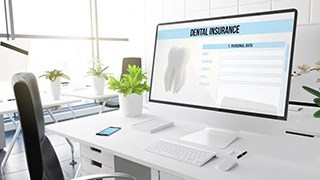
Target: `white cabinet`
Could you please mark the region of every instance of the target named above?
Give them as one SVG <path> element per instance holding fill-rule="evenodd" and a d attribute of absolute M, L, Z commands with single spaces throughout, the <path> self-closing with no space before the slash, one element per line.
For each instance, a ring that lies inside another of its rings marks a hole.
<path fill-rule="evenodd" d="M 155 169 L 151 169 L 151 180 L 184 180 L 181 178 L 179 178 L 175 176 L 159 171 Z"/>
<path fill-rule="evenodd" d="M 83 144 L 80 144 L 81 161 L 82 165 L 81 164 L 82 171 L 89 174 L 110 173 L 118 172 L 122 172 L 130 174 L 134 176 L 140 180 L 184 180 L 163 172 L 159 172 L 159 171 L 133 162 L 113 155 L 99 148 Z"/>
<path fill-rule="evenodd" d="M 81 157 L 82 169 L 84 171 L 91 174 L 104 173 L 114 173 L 114 157 L 113 155 L 102 150 L 98 148 L 90 146 L 84 144 L 80 144 Z"/>
<path fill-rule="evenodd" d="M 136 163 L 116 156 L 107 152 L 102 149 L 95 147 L 83 144 L 80 144 L 81 162 L 82 163 L 81 167 L 83 172 L 90 174 L 109 173 L 120 172 L 129 174 L 135 177 L 140 180 L 150 180 L 151 178 L 151 168 Z M 117 180 L 121 180 L 124 178 L 117 178 Z"/>

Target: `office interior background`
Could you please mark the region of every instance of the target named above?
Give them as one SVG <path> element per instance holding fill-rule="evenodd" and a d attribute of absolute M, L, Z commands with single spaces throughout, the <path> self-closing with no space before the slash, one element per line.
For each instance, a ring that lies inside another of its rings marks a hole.
<path fill-rule="evenodd" d="M 317 50 L 320 18 L 319 11 L 320 5 L 318 0 L 228 0 L 178 0 L 172 1 L 162 0 L 144 1 L 140 0 L 130 1 L 101 1 L 97 0 L 95 4 L 90 1 L 69 1 L 65 2 L 55 1 L 34 1 L 23 2 L 15 1 L 0 4 L 0 8 L 4 10 L 1 14 L 0 33 L 2 40 L 10 39 L 21 40 L 26 40 L 29 45 L 28 70 L 39 76 L 43 71 L 54 68 L 60 69 L 70 76 L 72 84 L 81 86 L 92 83 L 90 78 L 85 76 L 88 68 L 94 57 L 99 57 L 108 68 L 109 73 L 119 75 L 123 57 L 141 57 L 143 62 L 143 68 L 150 74 L 152 63 L 156 27 L 158 23 L 188 20 L 248 13 L 292 8 L 296 8 L 299 12 L 294 65 L 294 71 L 298 65 L 305 64 L 313 65 L 320 58 Z M 311 74 L 305 77 L 294 78 L 290 101 L 307 102 L 312 101 L 312 96 L 305 93 L 299 87 L 304 84 L 310 84 L 317 75 Z"/>
<path fill-rule="evenodd" d="M 29 51 L 27 71 L 33 73 L 37 76 L 41 75 L 44 71 L 56 68 L 61 70 L 71 78 L 69 86 L 81 88 L 92 84 L 90 77 L 86 76 L 87 69 L 92 65 L 92 59 L 97 58 L 101 59 L 104 65 L 109 66 L 107 72 L 118 77 L 121 72 L 122 61 L 123 57 L 142 57 L 142 68 L 147 72 L 147 76 L 150 77 L 152 67 L 156 29 L 157 23 L 179 21 L 241 14 L 292 8 L 296 8 L 299 12 L 293 69 L 296 70 L 297 65 L 306 64 L 313 66 L 320 58 L 320 0 L 112 0 L 4 0 L 0 5 L 0 41 L 19 41 L 27 46 Z M 317 74 L 313 73 L 302 77 L 293 77 L 292 81 L 290 99 L 296 107 L 303 107 L 305 111 L 299 112 L 296 118 L 288 118 L 289 127 L 303 132 L 320 133 L 320 120 L 313 118 L 312 113 L 316 108 L 312 106 L 313 96 L 305 92 L 300 86 L 305 85 L 318 87 Z M 45 79 L 39 79 L 40 89 L 46 90 L 50 87 Z M 14 130 L 13 124 L 9 121 L 4 124 L 7 132 Z M 144 103 L 147 108 L 148 98 L 145 93 Z M 10 172 L 13 174 L 25 170 L 25 168 Z M 0 62 L 6 60 L 0 57 Z M 72 173 L 67 172 L 67 176 Z"/>

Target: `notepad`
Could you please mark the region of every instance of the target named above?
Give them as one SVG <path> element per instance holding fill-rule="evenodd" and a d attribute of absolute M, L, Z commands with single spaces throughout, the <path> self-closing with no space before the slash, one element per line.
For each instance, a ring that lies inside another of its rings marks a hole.
<path fill-rule="evenodd" d="M 174 122 L 160 119 L 156 118 L 152 118 L 150 119 L 144 120 L 140 122 L 133 124 L 132 123 L 132 128 L 143 132 L 152 133 L 157 132 L 172 126 L 174 125 Z"/>

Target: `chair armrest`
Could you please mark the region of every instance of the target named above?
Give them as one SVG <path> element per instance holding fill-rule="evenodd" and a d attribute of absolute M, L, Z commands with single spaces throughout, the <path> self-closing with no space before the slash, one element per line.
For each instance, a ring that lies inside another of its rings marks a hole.
<path fill-rule="evenodd" d="M 79 177 L 71 180 L 95 180 L 101 178 L 99 179 L 108 178 L 122 178 L 130 180 L 136 180 L 136 178 L 130 175 L 123 173 L 115 173 L 111 174 L 99 174 L 89 175 L 81 177 Z"/>

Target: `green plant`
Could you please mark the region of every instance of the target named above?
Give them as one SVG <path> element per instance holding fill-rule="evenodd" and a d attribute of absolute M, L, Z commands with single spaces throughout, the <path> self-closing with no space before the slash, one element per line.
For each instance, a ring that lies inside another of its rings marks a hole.
<path fill-rule="evenodd" d="M 301 65 L 296 68 L 298 68 L 300 72 L 298 72 L 294 71 L 292 76 L 299 76 L 307 74 L 313 71 L 315 71 L 319 72 L 320 70 L 320 60 L 317 62 L 316 62 L 315 66 L 311 68 L 306 64 Z M 313 100 L 316 105 L 320 106 L 320 91 L 307 86 L 302 86 L 303 89 L 313 95 L 317 97 Z M 320 118 L 320 110 L 318 110 L 312 115 L 316 118 Z M 319 78 L 315 81 L 318 83 L 320 83 L 320 78 Z"/>
<path fill-rule="evenodd" d="M 135 65 L 128 65 L 128 74 L 123 74 L 119 82 L 115 77 L 111 76 L 110 75 L 110 79 L 108 83 L 109 87 L 109 89 L 114 90 L 120 93 L 124 93 L 124 97 L 125 96 L 135 93 L 139 95 L 141 95 L 143 91 L 147 91 L 148 92 L 150 91 L 150 87 L 147 85 L 146 81 L 147 77 L 145 76 L 146 72 L 142 72 L 141 68 Z"/>
<path fill-rule="evenodd" d="M 51 71 L 45 71 L 44 74 L 40 75 L 39 78 L 44 77 L 47 79 L 48 79 L 53 82 L 59 77 L 69 80 L 70 80 L 70 77 L 66 75 L 63 73 L 61 72 L 63 71 L 55 69 Z"/>
<path fill-rule="evenodd" d="M 87 74 L 89 75 L 98 77 L 102 77 L 107 80 L 108 80 L 108 75 L 106 74 L 109 74 L 105 72 L 109 66 L 103 67 L 102 62 L 101 64 L 101 60 L 97 59 L 94 59 L 93 62 L 93 67 L 88 69 Z"/>
<path fill-rule="evenodd" d="M 306 86 L 302 86 L 304 90 L 305 90 L 310 93 L 316 96 L 316 97 L 318 97 L 313 100 L 316 105 L 320 106 L 320 93 L 319 91 L 312 88 Z M 318 110 L 312 115 L 316 118 L 320 118 L 320 110 Z"/>

